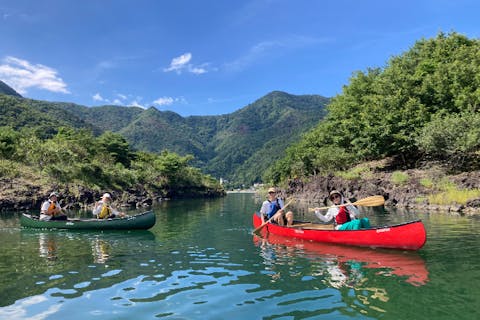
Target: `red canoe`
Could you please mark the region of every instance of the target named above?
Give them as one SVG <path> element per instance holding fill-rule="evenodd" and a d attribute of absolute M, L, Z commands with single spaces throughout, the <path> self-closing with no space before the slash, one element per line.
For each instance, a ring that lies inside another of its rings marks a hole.
<path fill-rule="evenodd" d="M 420 219 L 396 225 L 376 227 L 360 230 L 348 230 L 342 231 L 336 230 L 330 225 L 296 222 L 293 227 L 286 227 L 271 223 L 266 224 L 262 231 L 278 235 L 320 242 L 367 247 L 412 250 L 419 250 L 426 243 L 426 232 L 423 224 Z M 254 228 L 261 226 L 262 222 L 260 217 L 255 213 L 253 216 L 253 224 Z"/>

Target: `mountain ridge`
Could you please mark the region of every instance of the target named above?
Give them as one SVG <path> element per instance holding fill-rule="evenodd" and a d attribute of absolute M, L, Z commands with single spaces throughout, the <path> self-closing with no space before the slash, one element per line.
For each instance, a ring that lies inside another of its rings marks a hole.
<path fill-rule="evenodd" d="M 129 142 L 133 149 L 153 152 L 170 151 L 183 155 L 190 154 L 194 156 L 193 165 L 219 179 L 233 180 L 240 184 L 249 184 L 260 181 L 262 173 L 271 163 L 282 155 L 286 147 L 300 138 L 301 134 L 316 125 L 326 114 L 325 106 L 329 103 L 330 99 L 317 95 L 294 95 L 279 91 L 273 91 L 250 104 L 229 114 L 217 115 L 183 117 L 172 111 L 161 111 L 153 107 L 146 109 L 134 107 L 109 106 L 87 107 L 72 103 L 40 101 L 12 96 L 0 95 L 0 105 L 6 106 L 0 114 L 0 125 L 9 125 L 18 129 L 24 126 L 35 126 L 48 127 L 47 134 L 52 133 L 60 126 L 91 129 L 97 135 L 107 131 L 119 133 Z M 11 118 L 12 114 L 36 115 L 21 122 Z"/>
<path fill-rule="evenodd" d="M 22 97 L 21 95 L 8 85 L 4 82 L 1 79 L 0 82 L 0 94 L 3 94 L 18 97 Z"/>

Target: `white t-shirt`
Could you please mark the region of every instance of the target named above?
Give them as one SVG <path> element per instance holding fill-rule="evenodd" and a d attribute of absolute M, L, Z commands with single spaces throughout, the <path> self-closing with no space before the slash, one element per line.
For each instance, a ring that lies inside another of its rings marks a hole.
<path fill-rule="evenodd" d="M 322 215 L 319 211 L 315 211 L 315 214 L 317 218 L 324 222 L 329 222 L 332 220 L 334 220 L 338 213 L 340 208 L 338 207 L 332 207 L 330 208 L 329 208 L 326 214 Z M 351 219 L 354 220 L 358 216 L 359 212 L 357 208 L 355 206 L 351 205 L 347 205 L 346 208 L 349 213 Z M 337 225 L 334 229 L 339 229 L 341 225 Z M 341 203 L 341 204 L 345 204 L 342 196 Z"/>
<path fill-rule="evenodd" d="M 284 207 L 284 203 L 282 199 L 278 198 L 276 199 L 274 199 L 271 203 L 269 200 L 265 200 L 262 204 L 262 206 L 260 210 L 260 212 L 262 215 L 266 215 L 269 211 L 270 213 L 271 204 L 272 202 L 276 202 L 278 199 L 278 203 L 281 209 L 282 208 Z"/>
<path fill-rule="evenodd" d="M 45 221 L 46 221 L 50 220 L 52 216 L 47 214 L 46 214 L 52 202 L 51 200 L 47 200 L 42 204 L 41 209 L 40 220 Z M 58 201 L 54 203 L 55 207 L 56 208 L 60 208 L 60 203 L 59 205 Z"/>

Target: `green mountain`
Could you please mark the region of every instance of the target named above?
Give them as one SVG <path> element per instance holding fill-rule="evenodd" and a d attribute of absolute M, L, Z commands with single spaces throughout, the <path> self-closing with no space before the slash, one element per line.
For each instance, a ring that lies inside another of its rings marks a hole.
<path fill-rule="evenodd" d="M 81 106 L 73 104 L 57 103 L 35 100 L 21 98 L 9 95 L 0 94 L 0 126 L 9 126 L 15 129 L 30 128 L 36 131 L 40 136 L 45 137 L 56 133 L 59 127 L 85 128 L 90 130 L 99 135 L 103 131 L 69 111 Z"/>
<path fill-rule="evenodd" d="M 61 126 L 90 129 L 97 135 L 107 131 L 121 133 L 134 149 L 155 152 L 167 150 L 183 155 L 191 154 L 196 158 L 192 164 L 215 177 L 233 181 L 238 185 L 260 181 L 262 174 L 270 164 L 284 156 L 284 152 L 287 147 L 300 139 L 301 135 L 316 125 L 324 117 L 329 99 L 316 95 L 306 95 L 298 96 L 276 91 L 270 93 L 251 104 L 230 114 L 214 116 L 195 116 L 183 117 L 171 111 L 160 111 L 155 108 L 144 109 L 136 107 L 102 106 L 98 107 L 87 107 L 70 103 L 46 102 L 4 95 L 0 95 L 0 125 L 8 125 L 18 129 L 24 127 L 41 128 L 44 134 L 52 134 Z"/>
<path fill-rule="evenodd" d="M 19 93 L 18 93 L 12 88 L 2 81 L 0 79 L 0 94 L 11 95 L 11 96 L 22 97 Z"/>
<path fill-rule="evenodd" d="M 285 155 L 284 151 L 289 145 L 298 140 L 302 134 L 317 124 L 326 114 L 325 106 L 330 100 L 317 95 L 311 95 L 297 96 L 277 91 L 269 94 L 249 105 L 229 115 L 218 118 L 224 123 L 218 129 L 209 146 L 214 149 L 214 157 L 209 160 L 206 169 L 217 177 L 221 177 L 223 173 L 228 173 L 225 177 L 234 181 L 243 182 L 248 184 L 259 181 L 263 173 L 271 163 Z"/>

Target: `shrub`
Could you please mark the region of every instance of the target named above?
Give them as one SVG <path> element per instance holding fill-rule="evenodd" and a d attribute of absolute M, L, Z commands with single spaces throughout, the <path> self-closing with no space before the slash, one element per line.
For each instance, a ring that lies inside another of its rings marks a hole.
<path fill-rule="evenodd" d="M 402 185 L 408 182 L 409 178 L 408 174 L 405 173 L 400 171 L 395 171 L 394 173 L 393 171 L 391 178 L 391 182 L 396 185 Z"/>

